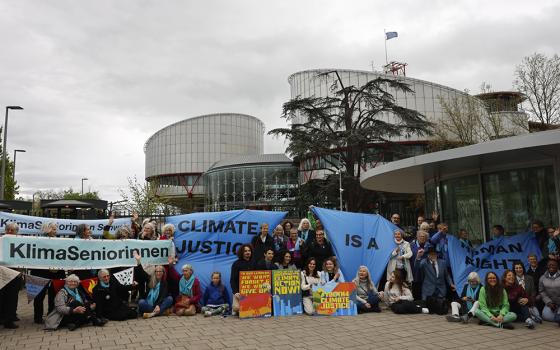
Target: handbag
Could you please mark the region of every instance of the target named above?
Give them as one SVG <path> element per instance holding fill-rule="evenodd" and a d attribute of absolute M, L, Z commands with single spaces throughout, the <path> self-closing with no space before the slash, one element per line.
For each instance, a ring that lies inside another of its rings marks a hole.
<path fill-rule="evenodd" d="M 176 301 L 175 305 L 179 307 L 188 308 L 190 305 L 190 297 L 189 297 L 185 295 L 179 295 L 176 300 Z"/>
<path fill-rule="evenodd" d="M 311 291 L 310 289 L 308 290 L 302 290 L 302 297 L 310 297 L 311 295 Z M 304 276 L 305 284 L 309 284 L 308 283 L 305 273 L 304 272 Z"/>

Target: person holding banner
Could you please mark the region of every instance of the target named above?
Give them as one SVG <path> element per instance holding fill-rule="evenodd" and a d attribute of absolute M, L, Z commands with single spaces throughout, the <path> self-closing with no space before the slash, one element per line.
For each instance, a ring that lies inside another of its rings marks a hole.
<path fill-rule="evenodd" d="M 324 233 L 321 229 L 315 232 L 315 239 L 309 245 L 307 251 L 307 257 L 314 257 L 316 260 L 318 270 L 322 270 L 324 260 L 330 257 L 335 256 L 330 242 L 326 241 Z"/>
<path fill-rule="evenodd" d="M 256 265 L 263 257 L 265 253 L 268 249 L 273 249 L 273 241 L 272 236 L 269 235 L 269 225 L 266 223 L 262 223 L 261 226 L 260 234 L 254 237 L 251 242 L 253 249 L 253 254 L 252 256 L 253 260 L 253 264 Z"/>
<path fill-rule="evenodd" d="M 396 270 L 400 270 L 402 275 L 406 276 L 406 281 L 411 287 L 413 279 L 413 275 L 410 260 L 413 254 L 410 245 L 410 243 L 403 239 L 403 234 L 401 230 L 394 230 L 394 241 L 396 245 L 395 249 L 392 252 L 387 267 L 387 280 L 392 272 Z"/>
<path fill-rule="evenodd" d="M 186 263 L 182 268 L 183 275 L 179 282 L 179 294 L 175 300 L 175 312 L 177 316 L 193 316 L 200 311 L 199 303 L 202 296 L 199 279 L 194 276 L 194 271 L 192 265 Z"/>
<path fill-rule="evenodd" d="M 315 311 L 313 306 L 312 287 L 319 285 L 320 281 L 319 275 L 317 269 L 317 260 L 312 257 L 308 259 L 304 269 L 301 272 L 301 280 L 302 300 L 304 311 L 307 315 L 313 315 Z"/>
<path fill-rule="evenodd" d="M 554 260 L 549 260 L 547 264 L 547 272 L 539 279 L 539 292 L 545 306 L 542 312 L 542 318 L 547 321 L 560 323 L 560 273 L 558 270 L 558 261 Z"/>
<path fill-rule="evenodd" d="M 298 236 L 298 232 L 296 228 L 292 228 L 290 232 L 290 239 L 287 241 L 286 248 L 291 254 L 294 263 L 298 269 L 302 269 L 304 264 L 304 258 L 303 254 L 307 249 L 306 243 L 303 239 Z"/>
<path fill-rule="evenodd" d="M 372 281 L 371 276 L 369 270 L 365 265 L 360 266 L 355 278 L 353 281 L 355 284 L 357 289 L 356 293 L 356 297 L 358 313 L 377 312 L 381 312 L 379 305 L 380 298 L 379 298 L 377 289 Z"/>
<path fill-rule="evenodd" d="M 129 307 L 125 301 L 120 298 L 124 293 L 128 293 L 134 287 L 138 285 L 134 281 L 132 285 L 125 286 L 120 283 L 111 275 L 107 269 L 102 269 L 98 271 L 99 283 L 93 288 L 93 300 L 96 305 L 96 310 L 98 315 L 110 320 L 121 321 L 129 319 L 135 319 L 138 315 L 136 310 Z"/>
<path fill-rule="evenodd" d="M 514 263 L 514 270 L 516 277 L 517 282 L 525 291 L 529 300 L 528 305 L 532 320 L 538 323 L 542 323 L 542 319 L 538 309 L 535 305 L 536 301 L 536 297 L 537 291 L 534 285 L 534 282 L 531 276 L 527 275 L 525 272 L 525 265 L 519 261 Z"/>
<path fill-rule="evenodd" d="M 213 272 L 211 276 L 211 283 L 207 287 L 204 293 L 202 300 L 202 305 L 201 311 L 205 317 L 225 314 L 229 310 L 230 306 L 230 302 L 229 293 L 226 288 L 223 284 L 221 278 L 221 272 Z"/>
<path fill-rule="evenodd" d="M 150 222 L 149 223 L 149 219 L 145 219 L 142 228 L 142 232 L 139 238 L 141 240 L 154 240 L 157 238 L 155 225 Z M 145 221 L 148 220 L 147 222 Z"/>
<path fill-rule="evenodd" d="M 447 321 L 452 322 L 460 322 L 467 323 L 474 315 L 479 306 L 478 298 L 481 286 L 480 278 L 477 272 L 473 271 L 468 275 L 466 284 L 465 284 L 461 293 L 459 301 L 453 301 L 451 304 L 452 313 L 446 317 Z"/>
<path fill-rule="evenodd" d="M 232 315 L 235 316 L 239 311 L 239 302 L 240 298 L 239 287 L 239 272 L 244 271 L 250 271 L 254 270 L 254 264 L 252 259 L 253 253 L 253 248 L 250 244 L 245 244 L 240 246 L 237 252 L 238 259 L 231 265 L 230 284 L 233 295 L 232 311 Z"/>
<path fill-rule="evenodd" d="M 279 270 L 298 270 L 298 269 L 295 264 L 292 263 L 292 255 L 290 251 L 284 250 L 284 251 L 280 253 L 281 260 L 278 262 L 276 262 L 276 265 Z"/>
<path fill-rule="evenodd" d="M 481 289 L 479 295 L 479 309 L 475 311 L 475 316 L 480 320 L 479 324 L 484 325 L 489 325 L 506 329 L 515 329 L 511 322 L 515 321 L 517 317 L 515 313 L 510 312 L 508 297 L 506 290 L 504 289 L 497 276 L 494 272 L 487 272 L 485 280 L 485 284 Z"/>
<path fill-rule="evenodd" d="M 410 290 L 404 283 L 402 275 L 400 270 L 396 270 L 391 273 L 388 280 L 386 283 L 384 291 L 379 293 L 379 295 L 386 303 L 395 314 L 410 314 L 426 313 L 430 312 L 427 308 L 423 308 L 414 302 L 412 294 Z"/>
<path fill-rule="evenodd" d="M 148 274 L 143 268 L 140 262 L 141 258 L 137 252 L 134 252 L 134 257 L 137 261 L 137 265 L 135 268 L 135 276 L 141 276 L 141 279 L 148 281 L 147 286 L 147 295 L 145 299 L 138 300 L 138 312 L 143 315 L 143 318 L 149 318 L 162 315 L 168 315 L 173 304 L 173 298 L 168 293 L 166 273 L 164 266 L 160 265 L 156 266 L 153 274 Z"/>
<path fill-rule="evenodd" d="M 530 316 L 529 307 L 529 299 L 524 289 L 518 284 L 513 271 L 506 269 L 503 274 L 502 279 L 502 283 L 508 296 L 508 301 L 510 306 L 510 310 L 516 314 L 518 321 L 525 321 L 526 328 L 534 329 L 535 325 L 533 320 Z"/>
<path fill-rule="evenodd" d="M 320 284 L 323 285 L 331 282 L 336 283 L 341 282 L 345 282 L 345 280 L 341 270 L 339 268 L 336 257 L 330 257 L 323 261 L 323 266 L 322 271 L 319 272 Z"/>
<path fill-rule="evenodd" d="M 444 223 L 437 224 L 438 232 L 432 236 L 430 240 L 430 244 L 435 247 L 438 255 L 438 258 L 444 260 L 446 263 L 448 260 L 448 240 L 447 236 L 448 232 L 448 224 Z"/>
<path fill-rule="evenodd" d="M 49 314 L 45 320 L 45 330 L 55 330 L 62 326 L 67 326 L 70 331 L 74 331 L 78 328 L 91 322 L 95 326 L 103 326 L 107 321 L 96 316 L 96 304 L 92 302 L 87 294 L 80 286 L 80 280 L 77 275 L 72 274 L 65 278 L 65 285 L 57 294 L 55 300 L 55 309 Z"/>

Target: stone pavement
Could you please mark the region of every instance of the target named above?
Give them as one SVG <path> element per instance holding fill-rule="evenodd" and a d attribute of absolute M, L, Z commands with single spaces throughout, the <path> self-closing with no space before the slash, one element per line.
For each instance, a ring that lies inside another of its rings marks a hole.
<path fill-rule="evenodd" d="M 42 331 L 42 326 L 32 323 L 32 304 L 27 304 L 25 294 L 21 294 L 18 312 L 20 329 L 10 330 L 0 327 L 0 349 L 18 349 L 23 350 L 46 349 L 245 349 L 377 349 L 514 349 L 560 349 L 560 326 L 550 323 L 538 325 L 536 330 L 528 330 L 519 322 L 514 330 L 503 330 L 480 325 L 475 321 L 467 325 L 446 322 L 443 316 L 427 315 L 396 315 L 387 309 L 379 314 L 370 314 L 353 317 L 317 317 L 299 316 L 279 318 L 240 320 L 232 317 L 215 317 L 205 318 L 200 315 L 189 317 L 170 316 L 153 318 L 148 320 L 139 319 L 121 322 L 110 322 L 103 328 L 88 326 L 72 332 L 64 329 L 53 332 Z"/>

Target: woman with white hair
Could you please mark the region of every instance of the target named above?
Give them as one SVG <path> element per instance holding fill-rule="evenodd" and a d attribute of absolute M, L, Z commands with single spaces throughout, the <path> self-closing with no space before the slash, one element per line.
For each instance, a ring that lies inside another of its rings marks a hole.
<path fill-rule="evenodd" d="M 481 287 L 480 278 L 476 271 L 472 271 L 467 278 L 467 282 L 463 288 L 459 300 L 451 303 L 452 314 L 447 316 L 446 319 L 451 322 L 461 322 L 467 323 L 475 315 L 476 311 L 479 307 L 479 295 Z"/>
<path fill-rule="evenodd" d="M 154 240 L 157 238 L 155 225 L 153 223 L 149 222 L 145 222 L 142 227 L 142 231 L 140 236 L 139 239 L 142 240 Z"/>
<path fill-rule="evenodd" d="M 120 321 L 128 319 L 133 319 L 137 317 L 137 311 L 134 309 L 129 307 L 127 302 L 123 300 L 121 296 L 131 290 L 138 283 L 133 282 L 133 285 L 126 286 L 121 284 L 115 277 L 111 276 L 107 269 L 102 269 L 98 271 L 99 283 L 93 288 L 93 299 L 96 305 L 97 314 L 110 320 Z"/>
<path fill-rule="evenodd" d="M 135 269 L 135 276 L 142 280 L 147 280 L 147 292 L 145 298 L 138 300 L 138 312 L 143 315 L 143 318 L 149 318 L 162 315 L 168 315 L 173 304 L 173 298 L 169 295 L 165 267 L 161 265 L 156 266 L 153 273 L 149 274 L 144 270 L 140 262 L 141 258 L 137 252 L 134 252 L 134 256 L 137 262 L 137 265 Z"/>
<path fill-rule="evenodd" d="M 173 240 L 174 238 L 175 226 L 172 224 L 165 224 L 163 227 L 163 232 L 161 236 L 158 238 L 161 240 Z"/>
<path fill-rule="evenodd" d="M 411 248 L 410 243 L 404 240 L 403 237 L 402 231 L 398 229 L 394 231 L 394 241 L 396 245 L 391 254 L 389 262 L 387 266 L 387 281 L 393 271 L 398 270 L 401 272 L 401 276 L 404 276 L 407 283 L 410 288 L 413 280 L 413 275 L 410 260 L 413 254 Z"/>
<path fill-rule="evenodd" d="M 175 313 L 179 316 L 192 316 L 201 310 L 199 305 L 202 295 L 199 280 L 194 275 L 193 267 L 189 264 L 184 264 L 182 268 L 183 275 L 179 282 L 179 294 L 175 300 Z"/>
<path fill-rule="evenodd" d="M 97 317 L 95 312 L 96 304 L 91 302 L 88 296 L 80 286 L 80 280 L 77 275 L 72 274 L 65 278 L 65 285 L 57 294 L 55 300 L 55 308 L 47 317 L 45 321 L 45 329 L 50 330 L 55 330 L 62 326 L 67 326 L 70 332 L 90 322 L 95 326 L 103 326 L 107 321 Z"/>
<path fill-rule="evenodd" d="M 357 272 L 356 277 L 353 281 L 356 286 L 356 297 L 358 313 L 377 312 L 381 312 L 379 305 L 380 300 L 377 289 L 372 281 L 370 273 L 368 267 L 362 265 Z"/>
<path fill-rule="evenodd" d="M 313 241 L 315 240 L 315 231 L 312 229 L 310 221 L 306 218 L 302 218 L 300 222 L 298 228 L 298 236 L 304 240 L 308 245 Z"/>

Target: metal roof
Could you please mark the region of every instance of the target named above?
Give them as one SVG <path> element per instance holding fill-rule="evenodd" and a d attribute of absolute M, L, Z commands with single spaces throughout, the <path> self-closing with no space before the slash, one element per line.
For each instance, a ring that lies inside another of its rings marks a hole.
<path fill-rule="evenodd" d="M 224 159 L 216 162 L 210 167 L 208 171 L 216 170 L 216 169 L 234 166 L 244 166 L 258 164 L 271 164 L 286 163 L 291 164 L 292 160 L 282 153 L 278 154 L 269 154 L 249 155 L 230 158 Z"/>
<path fill-rule="evenodd" d="M 524 163 L 533 162 L 551 161 L 560 154 L 560 129 L 515 136 L 458 148 L 416 156 L 392 162 L 370 169 L 361 175 L 361 184 L 365 189 L 397 193 L 424 193 L 424 182 L 432 178 L 450 176 L 454 174 L 466 173 L 475 170 L 506 168 L 511 168 Z"/>

